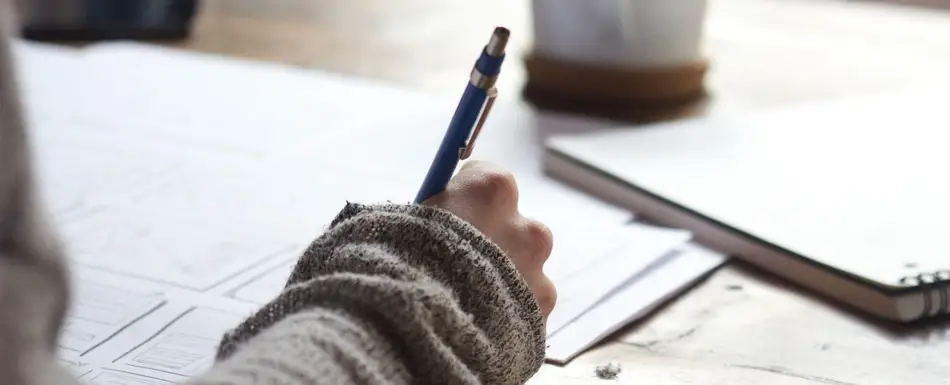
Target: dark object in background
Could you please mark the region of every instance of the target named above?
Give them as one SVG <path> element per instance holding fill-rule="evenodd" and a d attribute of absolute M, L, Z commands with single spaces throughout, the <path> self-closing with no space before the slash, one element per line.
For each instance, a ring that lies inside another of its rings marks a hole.
<path fill-rule="evenodd" d="M 174 40 L 188 38 L 198 7 L 198 0 L 16 0 L 20 15 L 21 35 L 24 39 L 44 41 L 87 41 L 123 39 L 130 40 Z"/>

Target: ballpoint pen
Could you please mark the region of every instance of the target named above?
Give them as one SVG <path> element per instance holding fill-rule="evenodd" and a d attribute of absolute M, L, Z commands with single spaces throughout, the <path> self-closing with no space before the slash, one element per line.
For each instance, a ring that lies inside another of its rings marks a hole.
<path fill-rule="evenodd" d="M 441 143 L 415 199 L 415 203 L 420 203 L 444 190 L 454 173 L 458 163 L 471 155 L 473 147 L 497 95 L 495 84 L 505 57 L 505 49 L 509 36 L 509 30 L 503 27 L 496 27 L 487 45 L 485 45 L 471 72 L 469 81 L 460 100 Z"/>

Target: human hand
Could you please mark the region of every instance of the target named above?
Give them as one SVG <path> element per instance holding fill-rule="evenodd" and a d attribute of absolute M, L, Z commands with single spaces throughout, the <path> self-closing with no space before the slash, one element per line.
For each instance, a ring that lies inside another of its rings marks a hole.
<path fill-rule="evenodd" d="M 518 210 L 518 187 L 512 174 L 492 163 L 481 161 L 470 161 L 462 166 L 459 172 L 449 183 L 445 191 L 426 200 L 423 204 L 439 207 L 452 213 L 471 224 L 504 250 L 528 284 L 539 303 L 543 315 L 546 319 L 553 309 L 556 302 L 557 293 L 553 282 L 543 273 L 543 265 L 550 255 L 553 247 L 553 237 L 549 228 L 540 222 L 523 217 Z"/>

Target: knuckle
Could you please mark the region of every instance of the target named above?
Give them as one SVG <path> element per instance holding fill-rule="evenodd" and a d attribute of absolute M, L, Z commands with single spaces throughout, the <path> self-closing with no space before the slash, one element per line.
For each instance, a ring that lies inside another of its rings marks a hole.
<path fill-rule="evenodd" d="M 508 203 L 517 200 L 517 186 L 513 175 L 509 172 L 492 172 L 485 174 L 474 183 L 472 187 L 476 190 L 476 195 L 480 197 L 483 202 L 490 206 Z"/>
<path fill-rule="evenodd" d="M 536 258 L 538 258 L 540 263 L 544 263 L 549 257 L 553 249 L 553 234 L 549 227 L 541 222 L 534 220 L 529 220 L 525 227 L 526 238 Z"/>
<path fill-rule="evenodd" d="M 546 280 L 546 282 L 541 286 L 536 294 L 537 300 L 544 314 L 547 315 L 551 312 L 556 305 L 558 297 L 557 289 L 550 280 Z"/>

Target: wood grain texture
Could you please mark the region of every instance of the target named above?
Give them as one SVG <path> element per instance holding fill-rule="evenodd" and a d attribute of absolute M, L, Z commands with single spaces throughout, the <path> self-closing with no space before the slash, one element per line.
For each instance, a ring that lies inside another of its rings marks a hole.
<path fill-rule="evenodd" d="M 564 367 L 546 366 L 531 383 L 556 384 L 610 383 L 594 378 L 594 368 L 612 361 L 623 367 L 617 384 L 733 384 L 756 383 L 803 385 L 948 384 L 950 380 L 950 333 L 947 321 L 897 328 L 871 321 L 738 263 L 728 266 L 649 319 L 633 326 Z M 891 90 L 903 87 L 950 80 L 950 16 L 948 12 L 882 4 L 825 0 L 711 0 L 704 49 L 712 64 L 707 82 L 712 98 L 700 114 L 726 110 L 750 111 Z M 472 48 L 483 44 L 494 25 L 504 24 L 515 32 L 509 55 L 519 57 L 530 51 L 531 34 L 529 4 L 526 0 L 487 0 L 472 2 L 433 0 L 205 0 L 192 40 L 176 45 L 197 51 L 287 63 L 315 69 L 383 80 L 455 97 L 473 61 Z M 525 76 L 518 60 L 511 60 L 499 85 L 504 99 L 517 100 Z"/>

